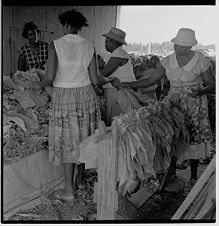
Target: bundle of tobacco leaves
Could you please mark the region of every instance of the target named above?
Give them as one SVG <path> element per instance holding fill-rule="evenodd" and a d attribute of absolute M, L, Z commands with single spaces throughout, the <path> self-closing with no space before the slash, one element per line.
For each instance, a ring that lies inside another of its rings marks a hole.
<path fill-rule="evenodd" d="M 3 76 L 3 159 L 5 164 L 9 164 L 19 160 L 36 152 L 47 148 L 48 129 L 49 107 L 49 102 L 50 98 L 48 93 L 44 90 L 37 90 L 32 89 L 34 81 L 40 81 L 36 70 L 35 69 L 25 72 L 16 72 L 12 78 L 7 76 Z"/>

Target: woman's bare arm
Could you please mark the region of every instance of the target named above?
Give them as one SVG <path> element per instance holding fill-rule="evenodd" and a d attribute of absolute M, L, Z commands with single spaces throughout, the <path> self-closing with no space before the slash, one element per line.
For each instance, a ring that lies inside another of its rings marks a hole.
<path fill-rule="evenodd" d="M 18 58 L 18 70 L 22 71 L 26 71 L 26 62 L 22 55 L 20 54 Z"/>
<path fill-rule="evenodd" d="M 55 79 L 57 69 L 58 61 L 56 52 L 55 47 L 53 42 L 51 42 L 51 43 L 48 50 L 48 56 L 47 69 L 46 74 L 43 79 L 39 84 L 40 87 L 44 87 L 52 84 Z"/>
<path fill-rule="evenodd" d="M 152 72 L 151 76 L 149 78 L 141 80 L 130 82 L 123 82 L 121 83 L 121 87 L 128 88 L 144 88 L 148 87 L 157 83 L 157 81 L 161 79 L 165 74 L 165 69 L 160 63 L 155 70 L 156 71 Z"/>
<path fill-rule="evenodd" d="M 121 66 L 123 66 L 126 62 L 127 64 L 128 60 L 127 58 L 111 57 L 110 60 L 109 60 L 101 71 L 101 75 L 105 77 L 108 77 L 109 76 Z"/>
<path fill-rule="evenodd" d="M 94 54 L 90 63 L 89 68 L 88 66 L 89 76 L 92 84 L 96 86 L 97 85 L 101 86 L 102 85 L 106 84 L 113 80 L 115 78 L 106 78 L 100 75 L 97 68 L 97 61 L 96 54 L 94 51 Z"/>

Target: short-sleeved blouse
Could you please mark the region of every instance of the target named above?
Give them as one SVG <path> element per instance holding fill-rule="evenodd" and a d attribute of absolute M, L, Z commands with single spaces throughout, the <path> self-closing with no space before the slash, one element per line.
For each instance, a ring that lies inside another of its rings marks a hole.
<path fill-rule="evenodd" d="M 166 69 L 166 73 L 167 77 L 170 82 L 170 86 L 175 87 L 188 86 L 201 84 L 202 83 L 202 79 L 201 74 L 205 72 L 210 66 L 210 62 L 200 53 L 195 51 L 195 55 L 193 57 L 185 66 L 181 67 L 179 65 L 176 58 L 176 54 L 174 53 L 166 57 L 162 60 L 161 61 L 162 66 Z"/>
<path fill-rule="evenodd" d="M 27 66 L 28 69 L 35 68 L 43 68 L 43 66 L 47 63 L 48 57 L 48 43 L 42 41 L 38 41 L 39 43 L 39 52 L 36 54 L 32 52 L 30 47 L 29 43 L 23 44 L 25 45 L 21 48 L 20 53 L 22 55 L 26 62 Z"/>

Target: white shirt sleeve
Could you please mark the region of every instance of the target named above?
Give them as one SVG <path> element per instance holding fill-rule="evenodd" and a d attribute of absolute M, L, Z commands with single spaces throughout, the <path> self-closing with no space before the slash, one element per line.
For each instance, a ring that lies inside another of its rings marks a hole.
<path fill-rule="evenodd" d="M 122 48 L 121 46 L 117 48 L 111 55 L 111 57 L 125 58 L 129 58 L 128 53 L 123 49 Z"/>

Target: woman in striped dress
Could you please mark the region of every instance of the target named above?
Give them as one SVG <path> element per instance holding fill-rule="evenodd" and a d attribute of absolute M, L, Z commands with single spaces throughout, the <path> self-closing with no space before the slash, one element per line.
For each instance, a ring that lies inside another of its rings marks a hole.
<path fill-rule="evenodd" d="M 96 57 L 94 47 L 84 38 L 78 33 L 83 26 L 88 26 L 86 18 L 79 12 L 74 10 L 70 10 L 59 15 L 59 20 L 62 26 L 64 36 L 52 42 L 49 47 L 49 54 L 46 77 L 39 83 L 35 83 L 35 87 L 44 87 L 53 84 L 53 90 L 51 102 L 51 112 L 49 124 L 49 159 L 53 161 L 57 165 L 63 162 L 65 179 L 65 186 L 64 190 L 60 190 L 55 193 L 56 197 L 68 201 L 74 200 L 73 178 L 74 164 L 78 165 L 77 185 L 80 189 L 84 183 L 83 177 L 84 167 L 84 163 L 80 164 L 78 161 L 80 153 L 79 146 L 79 142 L 94 133 L 97 127 L 97 123 L 100 119 L 100 112 L 96 95 L 92 85 L 102 85 L 114 80 L 101 77 L 97 74 Z"/>

